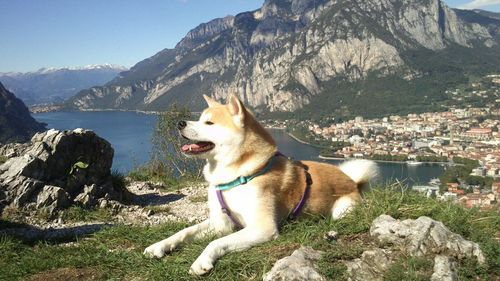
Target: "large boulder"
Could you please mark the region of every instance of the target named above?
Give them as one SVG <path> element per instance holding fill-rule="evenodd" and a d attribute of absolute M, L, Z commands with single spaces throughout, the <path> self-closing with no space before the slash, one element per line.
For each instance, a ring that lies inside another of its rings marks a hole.
<path fill-rule="evenodd" d="M 121 187 L 113 187 L 111 179 L 111 169 L 114 151 L 110 143 L 89 130 L 77 129 L 72 131 L 65 131 L 51 130 L 34 135 L 29 144 L 17 145 L 10 145 L 1 149 L 0 152 L 9 157 L 8 161 L 0 166 L 0 212 L 4 207 L 9 206 L 24 211 L 31 211 L 41 208 L 47 208 L 50 214 L 55 210 L 64 208 L 74 203 L 78 203 L 87 207 L 92 207 L 100 197 L 110 200 L 123 201 L 126 190 Z"/>

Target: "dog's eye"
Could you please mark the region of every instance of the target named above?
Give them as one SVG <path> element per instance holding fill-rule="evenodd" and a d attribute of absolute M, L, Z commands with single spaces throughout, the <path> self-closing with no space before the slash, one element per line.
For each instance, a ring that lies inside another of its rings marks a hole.
<path fill-rule="evenodd" d="M 214 123 L 210 121 L 206 121 L 205 124 L 208 125 L 213 125 Z"/>

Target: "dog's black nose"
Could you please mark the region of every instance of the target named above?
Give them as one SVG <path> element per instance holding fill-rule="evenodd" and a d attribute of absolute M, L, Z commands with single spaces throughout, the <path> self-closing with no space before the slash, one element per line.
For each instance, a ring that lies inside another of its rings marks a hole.
<path fill-rule="evenodd" d="M 178 129 L 180 130 L 184 129 L 187 125 L 188 124 L 184 121 L 179 121 L 177 125 Z"/>

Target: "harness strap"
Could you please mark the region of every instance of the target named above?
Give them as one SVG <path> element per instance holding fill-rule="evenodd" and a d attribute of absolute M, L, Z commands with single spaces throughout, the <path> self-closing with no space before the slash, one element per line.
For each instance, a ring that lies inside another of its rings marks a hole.
<path fill-rule="evenodd" d="M 312 179 L 307 166 L 301 163 L 299 164 L 304 168 L 304 172 L 306 180 L 306 186 L 303 194 L 299 202 L 295 207 L 292 212 L 289 216 L 289 219 L 295 219 L 300 213 L 309 195 L 312 183 Z"/>
<path fill-rule="evenodd" d="M 295 219 L 300 213 L 305 204 L 306 201 L 309 195 L 312 183 L 312 179 L 307 166 L 300 162 L 295 162 L 304 168 L 304 172 L 306 180 L 306 187 L 302 196 L 299 202 L 295 207 L 289 216 L 289 219 Z M 222 191 L 233 187 L 242 184 L 240 183 L 233 186 L 226 188 L 220 188 L 220 185 L 216 187 L 216 192 L 217 198 L 221 207 L 221 211 L 228 216 L 237 229 L 242 229 L 243 227 L 233 215 L 232 215 L 230 210 L 225 202 Z M 277 152 L 262 171 L 264 172 L 253 175 L 250 179 L 262 174 L 269 169 L 270 169 L 271 165 L 270 165 L 273 161 L 274 156 L 282 156 L 287 157 L 280 152 Z M 231 185 L 236 182 L 236 180 L 230 183 Z"/>
<path fill-rule="evenodd" d="M 222 212 L 226 214 L 232 222 L 238 229 L 242 229 L 243 228 L 242 226 L 231 213 L 228 207 L 225 202 L 224 198 L 223 197 L 222 190 L 218 189 L 217 188 L 216 192 L 219 203 L 221 207 Z"/>

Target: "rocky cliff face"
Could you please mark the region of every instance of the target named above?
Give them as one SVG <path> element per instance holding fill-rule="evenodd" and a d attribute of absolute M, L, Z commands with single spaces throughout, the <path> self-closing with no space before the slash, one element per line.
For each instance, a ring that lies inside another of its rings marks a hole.
<path fill-rule="evenodd" d="M 244 102 L 257 110 L 272 111 L 293 111 L 307 105 L 320 94 L 334 94 L 336 80 L 353 81 L 362 80 L 372 73 L 380 77 L 393 75 L 410 80 L 427 74 L 415 64 L 412 52 L 419 50 L 440 52 L 454 45 L 464 49 L 484 48 L 491 49 L 499 47 L 492 26 L 500 27 L 500 22 L 490 18 L 489 26 L 478 21 L 464 20 L 440 0 L 351 0 L 347 1 L 321 0 L 267 0 L 260 9 L 213 21 L 199 26 L 193 30 L 173 49 L 166 49 L 140 63 L 103 87 L 95 87 L 81 92 L 68 102 L 68 106 L 84 110 L 98 108 L 163 110 L 172 102 L 185 104 L 196 110 L 203 107 L 201 94 L 208 94 L 218 99 L 223 99 L 230 93 L 237 93 Z"/>
<path fill-rule="evenodd" d="M 23 142 L 28 140 L 37 132 L 45 129 L 45 126 L 32 118 L 27 108 L 22 101 L 18 99 L 15 95 L 5 89 L 3 85 L 0 82 L 0 143 L 19 141 Z"/>

